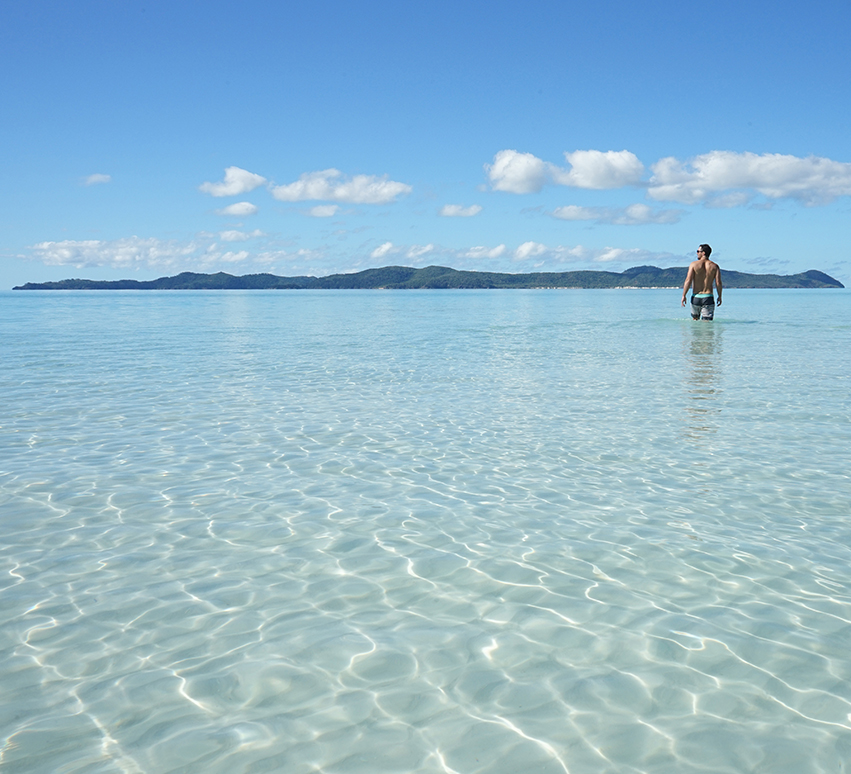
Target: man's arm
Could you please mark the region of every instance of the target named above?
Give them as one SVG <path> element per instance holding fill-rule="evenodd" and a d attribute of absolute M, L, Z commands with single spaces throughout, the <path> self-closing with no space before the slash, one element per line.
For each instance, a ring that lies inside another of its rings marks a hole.
<path fill-rule="evenodd" d="M 683 288 L 683 292 L 681 305 L 685 307 L 688 289 L 692 283 L 693 280 L 694 270 L 693 264 L 689 266 L 689 267 Z"/>
<path fill-rule="evenodd" d="M 723 286 L 720 267 L 719 267 L 716 274 L 715 281 L 717 293 L 717 304 L 719 307 L 722 303 L 722 294 Z"/>

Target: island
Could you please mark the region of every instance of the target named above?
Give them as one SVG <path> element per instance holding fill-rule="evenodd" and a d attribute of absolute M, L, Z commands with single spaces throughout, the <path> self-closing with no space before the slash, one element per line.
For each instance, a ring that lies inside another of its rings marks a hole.
<path fill-rule="evenodd" d="M 687 267 L 660 268 L 653 266 L 637 266 L 621 272 L 594 271 L 544 272 L 519 274 L 460 270 L 439 266 L 420 268 L 388 266 L 351 273 L 335 274 L 323 277 L 304 276 L 286 277 L 265 273 L 236 276 L 221 272 L 210 274 L 188 272 L 148 281 L 126 280 L 106 281 L 79 279 L 68 279 L 56 282 L 28 283 L 12 289 L 17 290 L 166 290 L 327 289 L 537 289 L 549 288 L 582 289 L 655 288 L 682 288 L 687 272 Z M 845 288 L 841 282 L 820 271 L 812 270 L 792 275 L 754 274 L 723 270 L 723 288 Z"/>

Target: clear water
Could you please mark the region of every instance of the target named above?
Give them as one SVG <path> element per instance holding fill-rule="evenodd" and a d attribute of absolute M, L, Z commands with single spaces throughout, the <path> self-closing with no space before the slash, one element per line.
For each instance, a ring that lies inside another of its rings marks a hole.
<path fill-rule="evenodd" d="M 12 772 L 285 772 L 289 774 L 481 773 L 840 772 L 851 771 L 851 295 L 846 291 L 729 291 L 714 323 L 692 323 L 674 291 L 278 292 L 3 293 L 0 308 L 0 770 Z"/>

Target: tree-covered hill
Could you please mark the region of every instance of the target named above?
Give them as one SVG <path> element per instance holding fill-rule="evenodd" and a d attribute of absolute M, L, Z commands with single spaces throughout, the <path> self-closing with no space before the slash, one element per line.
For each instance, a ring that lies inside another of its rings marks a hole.
<path fill-rule="evenodd" d="M 686 267 L 659 268 L 652 266 L 633 267 L 621 273 L 602 271 L 547 272 L 518 274 L 456 270 L 448 267 L 432 266 L 418 269 L 398 266 L 390 266 L 353 273 L 316 277 L 308 276 L 282 277 L 266 273 L 236 276 L 225 273 L 206 274 L 187 272 L 150 281 L 123 280 L 109 281 L 69 279 L 56 282 L 30 283 L 13 288 L 17 290 L 146 290 L 275 289 L 455 289 L 544 288 L 578 288 L 595 289 L 618 288 L 669 288 L 682 287 L 687 271 Z M 812 270 L 792 275 L 754 274 L 723 270 L 724 288 L 844 288 L 843 284 L 823 272 Z"/>

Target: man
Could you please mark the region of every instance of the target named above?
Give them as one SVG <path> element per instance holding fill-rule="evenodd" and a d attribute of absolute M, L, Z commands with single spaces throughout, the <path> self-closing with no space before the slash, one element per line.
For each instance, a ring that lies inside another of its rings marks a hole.
<path fill-rule="evenodd" d="M 713 295 L 713 283 L 717 290 L 717 303 L 719 307 L 722 303 L 722 291 L 723 287 L 720 269 L 717 264 L 708 259 L 713 249 L 707 244 L 702 244 L 697 250 L 697 259 L 690 264 L 683 288 L 682 306 L 685 306 L 687 293 L 690 286 L 693 290 L 691 301 L 691 313 L 693 320 L 713 320 L 715 308 L 715 301 Z"/>

